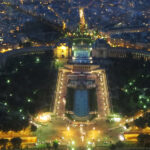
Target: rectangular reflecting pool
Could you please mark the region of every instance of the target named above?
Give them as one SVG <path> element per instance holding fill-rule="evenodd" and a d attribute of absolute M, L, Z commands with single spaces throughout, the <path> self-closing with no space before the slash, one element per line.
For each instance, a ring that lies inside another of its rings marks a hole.
<path fill-rule="evenodd" d="M 75 90 L 74 97 L 74 111 L 75 115 L 79 116 L 80 117 L 87 116 L 89 113 L 89 106 L 88 102 L 89 104 L 88 99 L 88 90 Z"/>

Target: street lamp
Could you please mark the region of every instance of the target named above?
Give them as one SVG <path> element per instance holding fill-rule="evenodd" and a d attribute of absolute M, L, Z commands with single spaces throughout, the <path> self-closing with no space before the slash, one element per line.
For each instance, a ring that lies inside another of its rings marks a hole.
<path fill-rule="evenodd" d="M 75 141 L 72 141 L 72 145 L 75 145 Z"/>
<path fill-rule="evenodd" d="M 125 139 L 123 135 L 119 135 L 119 139 L 120 141 L 124 141 Z"/>
<path fill-rule="evenodd" d="M 41 122 L 47 122 L 51 120 L 51 117 L 49 112 L 45 112 L 45 113 L 38 114 L 36 118 L 35 119 L 36 121 Z"/>
<path fill-rule="evenodd" d="M 68 131 L 70 131 L 70 127 L 68 125 L 67 130 Z"/>

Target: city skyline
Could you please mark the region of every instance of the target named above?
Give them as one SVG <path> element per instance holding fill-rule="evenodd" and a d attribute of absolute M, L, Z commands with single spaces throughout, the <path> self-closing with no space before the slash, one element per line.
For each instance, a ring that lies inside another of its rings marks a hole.
<path fill-rule="evenodd" d="M 0 2 L 0 17 L 1 21 L 0 26 L 0 150 L 11 149 L 36 149 L 93 150 L 114 150 L 135 148 L 134 149 L 149 147 L 150 143 L 150 72 L 150 33 L 149 2 L 145 0 L 133 0 L 129 1 L 123 0 L 116 0 L 112 1 L 106 0 L 39 0 L 4 0 Z"/>

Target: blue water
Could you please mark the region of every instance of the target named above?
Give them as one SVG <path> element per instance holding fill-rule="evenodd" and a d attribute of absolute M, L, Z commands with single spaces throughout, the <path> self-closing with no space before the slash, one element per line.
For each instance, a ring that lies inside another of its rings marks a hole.
<path fill-rule="evenodd" d="M 88 97 L 88 91 L 86 90 L 77 90 L 75 91 L 74 100 L 74 111 L 75 115 L 79 116 L 80 117 L 87 116 L 89 112 Z"/>

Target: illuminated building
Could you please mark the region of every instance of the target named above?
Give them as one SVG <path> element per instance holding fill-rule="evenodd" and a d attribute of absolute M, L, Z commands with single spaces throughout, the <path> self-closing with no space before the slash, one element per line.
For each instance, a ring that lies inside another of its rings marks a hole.
<path fill-rule="evenodd" d="M 128 56 L 128 54 L 131 54 L 134 60 L 135 59 L 139 59 L 144 58 L 144 60 L 150 60 L 150 53 L 149 51 L 139 50 L 129 48 L 117 47 L 111 47 L 106 41 L 102 39 L 99 39 L 95 42 L 94 47 L 92 51 L 92 57 L 100 59 L 98 58 L 124 58 Z"/>
<path fill-rule="evenodd" d="M 110 48 L 110 47 L 105 40 L 101 39 L 99 39 L 95 42 L 94 47 L 92 53 L 92 57 L 99 58 L 106 58 L 108 55 L 108 48 Z"/>
<path fill-rule="evenodd" d="M 7 147 L 5 148 L 9 148 L 7 146 L 11 146 L 13 145 L 10 145 L 10 144 L 11 139 L 15 138 L 20 137 L 22 141 L 21 146 L 23 148 L 27 147 L 27 146 L 31 147 L 30 146 L 36 145 L 35 144 L 37 141 L 37 137 L 32 135 L 32 133 L 30 127 L 26 128 L 22 130 L 17 132 L 13 131 L 9 130 L 11 131 L 6 132 L 0 131 L 0 139 L 7 139 L 9 141 L 6 146 Z M 0 148 L 1 150 L 1 146 L 0 144 Z"/>
<path fill-rule="evenodd" d="M 67 43 L 62 43 L 54 49 L 54 57 L 57 58 L 69 58 L 71 55 L 71 49 L 65 44 Z"/>
<path fill-rule="evenodd" d="M 141 134 L 146 134 L 150 135 L 150 128 L 148 127 L 147 127 L 143 129 L 138 128 L 136 127 L 132 127 L 130 131 L 124 133 L 124 135 L 125 141 L 132 142 L 137 142 L 138 140 L 138 136 Z"/>
<path fill-rule="evenodd" d="M 80 63 L 89 63 L 93 60 L 91 60 L 92 56 L 91 58 L 92 54 L 92 41 L 91 39 L 86 37 L 82 38 L 78 37 L 80 38 L 77 38 L 73 39 L 72 50 L 72 54 L 73 62 Z"/>
<path fill-rule="evenodd" d="M 93 50 L 92 46 L 94 41 L 92 36 L 89 34 L 91 34 L 88 30 L 87 24 L 85 23 L 84 10 L 85 9 L 81 8 L 79 9 L 80 21 L 79 28 L 77 28 L 77 31 L 73 33 L 72 44 L 72 62 L 77 63 L 92 63 L 92 48 Z M 93 36 L 93 33 L 92 34 Z"/>

